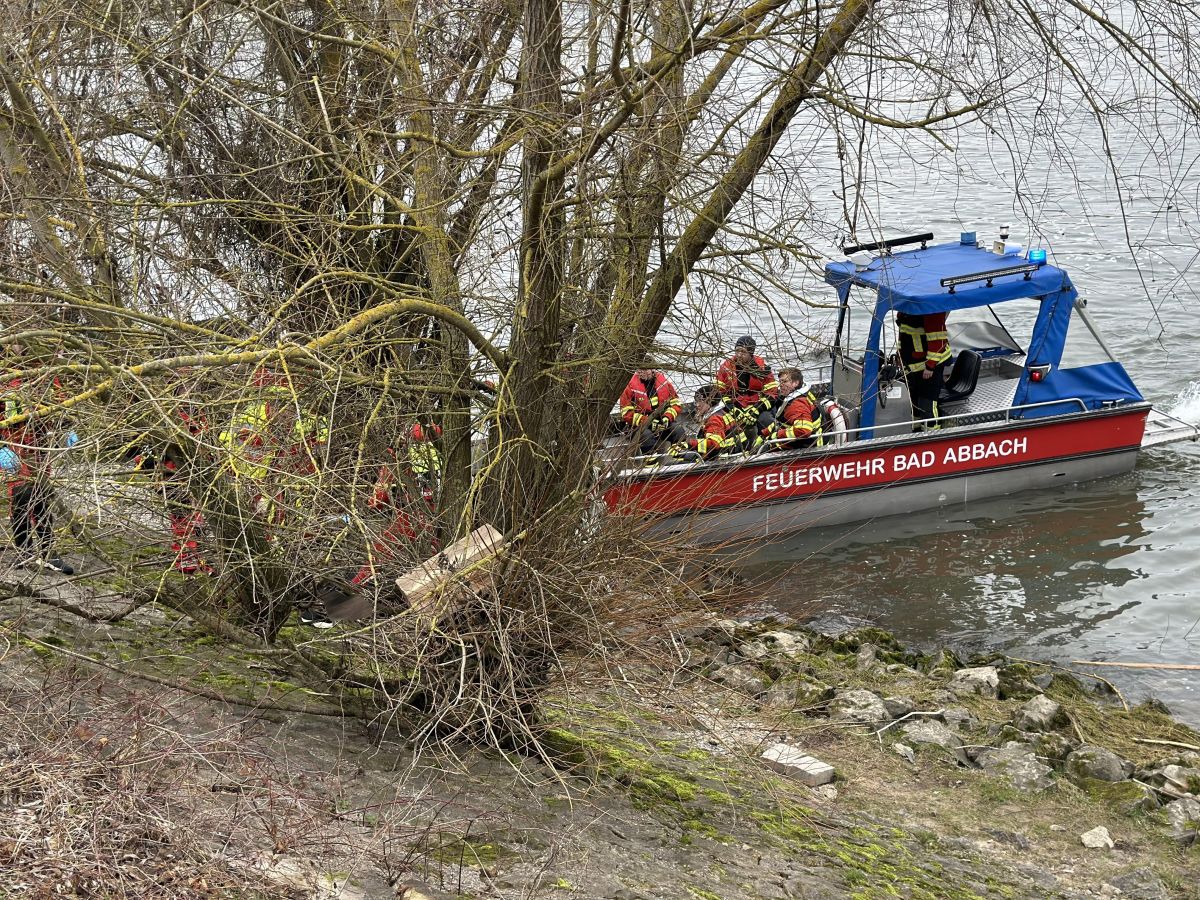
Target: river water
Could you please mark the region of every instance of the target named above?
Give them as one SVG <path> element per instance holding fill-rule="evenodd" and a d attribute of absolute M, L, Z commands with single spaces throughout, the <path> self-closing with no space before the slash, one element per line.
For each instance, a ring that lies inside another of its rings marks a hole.
<path fill-rule="evenodd" d="M 1059 661 L 1089 660 L 1200 664 L 1200 447 L 1186 443 L 1147 451 L 1129 475 L 1035 495 L 1027 494 L 833 530 L 820 528 L 772 545 L 744 562 L 745 573 L 768 584 L 772 605 L 796 615 L 836 614 L 872 620 L 916 645 L 950 644 L 965 650 L 1001 649 L 1012 655 Z M 994 239 L 999 225 L 1011 221 L 1013 241 L 1050 248 L 1052 261 L 1068 270 L 1114 350 L 1148 400 L 1190 422 L 1200 421 L 1200 326 L 1191 279 L 1197 277 L 1198 178 L 1190 173 L 1196 152 L 1160 129 L 1110 136 L 1123 169 L 1139 175 L 1117 189 L 1095 133 L 1080 124 L 1073 152 L 1025 147 L 1020 177 L 983 134 L 961 134 L 956 164 L 922 163 L 911 145 L 880 147 L 871 163 L 890 177 L 877 181 L 868 202 L 886 237 L 933 230 L 939 240 L 955 240 L 960 230 L 978 231 L 980 239 Z M 1109 677 L 1131 701 L 1153 693 L 1183 720 L 1200 727 L 1200 672 L 1076 667 Z M 749 327 L 776 339 L 776 365 L 784 361 L 780 325 L 773 318 L 736 310 L 723 317 L 724 332 Z M 782 303 L 782 316 L 805 322 L 808 333 L 828 334 L 829 323 L 803 305 Z M 792 285 L 816 298 L 820 285 L 799 275 Z M 835 222 L 841 206 L 823 210 Z"/>

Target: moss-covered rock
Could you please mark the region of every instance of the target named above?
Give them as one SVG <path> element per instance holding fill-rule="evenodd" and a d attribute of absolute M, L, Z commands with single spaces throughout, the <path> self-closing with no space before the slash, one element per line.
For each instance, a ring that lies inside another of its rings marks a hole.
<path fill-rule="evenodd" d="M 1076 744 L 1058 732 L 1043 732 L 1033 736 L 1032 745 L 1037 756 L 1060 764 L 1076 748 Z"/>
<path fill-rule="evenodd" d="M 1074 779 L 1074 783 L 1091 799 L 1108 805 L 1126 815 L 1131 815 L 1156 810 L 1160 804 L 1154 791 L 1146 786 L 1130 781 L 1110 782 L 1091 778 L 1079 777 Z"/>

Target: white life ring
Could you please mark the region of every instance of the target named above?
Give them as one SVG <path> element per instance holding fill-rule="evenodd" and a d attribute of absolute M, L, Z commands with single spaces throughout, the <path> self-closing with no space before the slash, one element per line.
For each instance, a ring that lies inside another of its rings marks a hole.
<path fill-rule="evenodd" d="M 829 426 L 826 432 L 827 442 L 836 446 L 844 444 L 847 439 L 847 426 L 845 417 L 834 399 L 824 399 L 820 404 L 824 415 L 828 418 Z"/>

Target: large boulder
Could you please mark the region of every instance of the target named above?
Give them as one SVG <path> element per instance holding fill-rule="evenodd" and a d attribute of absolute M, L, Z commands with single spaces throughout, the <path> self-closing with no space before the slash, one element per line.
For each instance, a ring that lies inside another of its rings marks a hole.
<path fill-rule="evenodd" d="M 831 715 L 841 721 L 872 727 L 878 727 L 890 721 L 886 707 L 880 697 L 872 692 L 860 689 L 837 692 L 830 705 Z"/>
<path fill-rule="evenodd" d="M 960 696 L 973 694 L 982 696 L 986 698 L 994 698 L 998 697 L 999 675 L 998 669 L 994 666 L 981 667 L 960 669 L 954 673 L 948 686 L 951 692 Z"/>
<path fill-rule="evenodd" d="M 1152 870 L 1146 867 L 1142 867 L 1107 879 L 1108 883 L 1121 891 L 1120 897 L 1126 900 L 1170 900 L 1170 895 L 1162 881 L 1155 874 Z"/>
<path fill-rule="evenodd" d="M 942 722 L 934 720 L 920 720 L 904 725 L 903 731 L 909 744 L 924 744 L 937 746 L 947 750 L 962 766 L 969 766 L 970 762 L 963 747 L 961 737 Z"/>
<path fill-rule="evenodd" d="M 770 653 L 765 643 L 759 640 L 751 640 L 737 645 L 736 649 L 739 655 L 749 660 L 754 661 L 762 660 L 768 657 Z"/>
<path fill-rule="evenodd" d="M 1113 849 L 1116 845 L 1106 827 L 1102 826 L 1096 826 L 1096 827 L 1080 835 L 1080 839 L 1083 846 L 1092 849 Z"/>
<path fill-rule="evenodd" d="M 1173 834 L 1178 841 L 1186 846 L 1195 843 L 1200 835 L 1200 800 L 1190 799 L 1181 799 L 1168 804 L 1163 808 Z"/>
<path fill-rule="evenodd" d="M 773 683 L 766 691 L 762 698 L 763 702 L 772 706 L 783 707 L 804 712 L 812 712 L 825 707 L 835 694 L 835 690 L 830 686 L 806 674 L 798 674 L 793 676 L 787 676 Z"/>
<path fill-rule="evenodd" d="M 1200 769 L 1170 764 L 1163 767 L 1161 771 L 1163 785 L 1171 788 L 1177 792 L 1190 794 L 1200 797 Z"/>
<path fill-rule="evenodd" d="M 916 707 L 912 700 L 906 697 L 890 696 L 883 698 L 883 702 L 888 714 L 890 720 L 895 720 L 900 719 L 908 715 L 914 711 Z"/>
<path fill-rule="evenodd" d="M 1152 788 L 1134 781 L 1126 781 L 1112 782 L 1075 776 L 1074 782 L 1091 798 L 1104 803 L 1126 815 L 1132 815 L 1157 809 L 1160 805 L 1157 794 Z"/>
<path fill-rule="evenodd" d="M 1028 745 L 1010 741 L 1002 747 L 987 750 L 976 756 L 976 762 L 987 774 L 1005 776 L 1016 789 L 1028 792 L 1046 790 L 1054 784 L 1051 768 L 1038 760 L 1032 748 Z"/>
<path fill-rule="evenodd" d="M 962 731 L 970 731 L 979 725 L 978 721 L 969 710 L 964 707 L 948 707 L 942 710 L 942 718 L 949 727 Z"/>
<path fill-rule="evenodd" d="M 1031 743 L 1037 755 L 1045 759 L 1061 762 L 1076 748 L 1076 744 L 1059 732 L 1051 732 L 1034 733 Z"/>
<path fill-rule="evenodd" d="M 856 668 L 870 671 L 880 667 L 879 656 L 879 648 L 870 643 L 864 643 L 859 648 L 856 654 Z"/>
<path fill-rule="evenodd" d="M 716 683 L 756 698 L 762 695 L 768 686 L 768 677 L 755 666 L 743 664 L 733 664 L 724 666 L 713 673 L 712 678 Z"/>
<path fill-rule="evenodd" d="M 811 641 L 807 636 L 799 633 L 786 631 L 765 632 L 759 636 L 759 640 L 768 648 L 772 655 L 793 659 L 807 652 L 811 646 Z"/>
<path fill-rule="evenodd" d="M 1038 695 L 1029 700 L 1019 708 L 1013 718 L 1013 724 L 1020 730 L 1030 732 L 1045 732 L 1050 731 L 1065 720 L 1062 708 L 1058 703 L 1043 695 Z"/>
<path fill-rule="evenodd" d="M 1132 765 L 1108 749 L 1094 745 L 1084 744 L 1066 756 L 1065 767 L 1068 774 L 1080 778 L 1089 778 L 1116 783 L 1125 779 L 1134 771 Z"/>

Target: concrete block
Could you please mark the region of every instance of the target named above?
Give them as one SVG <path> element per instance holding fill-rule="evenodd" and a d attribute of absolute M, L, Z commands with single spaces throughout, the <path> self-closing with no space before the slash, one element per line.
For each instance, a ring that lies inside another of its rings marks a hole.
<path fill-rule="evenodd" d="M 832 766 L 804 753 L 801 748 L 791 745 L 781 743 L 771 746 L 761 757 L 771 767 L 810 786 L 824 785 L 834 780 L 835 772 Z"/>

